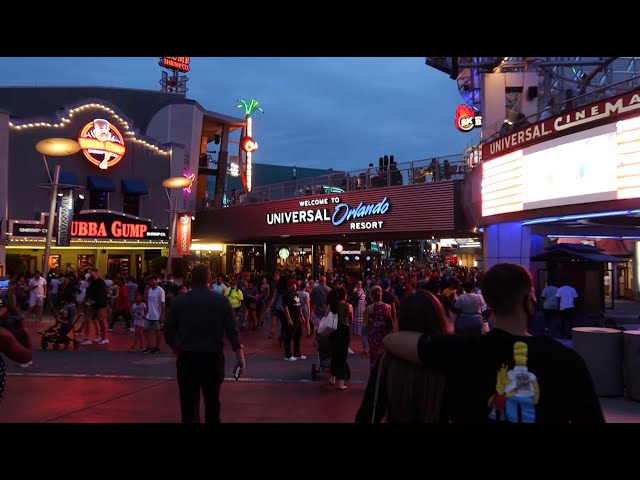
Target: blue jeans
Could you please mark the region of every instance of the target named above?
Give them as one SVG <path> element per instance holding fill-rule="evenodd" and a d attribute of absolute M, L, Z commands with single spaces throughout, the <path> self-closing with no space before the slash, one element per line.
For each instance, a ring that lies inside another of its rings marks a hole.
<path fill-rule="evenodd" d="M 369 346 L 368 338 L 369 340 L 369 327 L 363 324 L 361 334 L 362 332 L 362 340 L 363 350 L 367 350 Z"/>

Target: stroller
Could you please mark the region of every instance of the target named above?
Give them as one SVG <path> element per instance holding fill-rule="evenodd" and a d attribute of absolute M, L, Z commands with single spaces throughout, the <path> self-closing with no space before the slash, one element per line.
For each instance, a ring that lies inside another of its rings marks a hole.
<path fill-rule="evenodd" d="M 46 330 L 38 332 L 42 335 L 41 344 L 41 348 L 46 351 L 49 345 L 51 345 L 53 350 L 59 350 L 62 345 L 66 351 L 71 344 L 75 350 L 79 349 L 80 344 L 75 335 L 76 333 L 72 318 L 72 310 L 64 308 L 59 311 L 59 316 L 53 326 Z"/>
<path fill-rule="evenodd" d="M 318 350 L 318 363 L 313 363 L 311 367 L 311 375 L 312 381 L 316 381 L 318 373 L 326 373 L 330 371 L 331 353 L 331 340 L 329 335 L 321 335 L 316 332 L 316 336 L 315 337 Z"/>

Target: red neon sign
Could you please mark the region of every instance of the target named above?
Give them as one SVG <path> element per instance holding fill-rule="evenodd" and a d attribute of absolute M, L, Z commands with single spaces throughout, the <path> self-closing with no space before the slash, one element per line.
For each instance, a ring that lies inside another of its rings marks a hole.
<path fill-rule="evenodd" d="M 246 136 L 242 138 L 241 143 L 241 147 L 245 152 L 250 153 L 258 149 L 258 145 L 256 141 L 251 137 L 250 136 Z"/>
<path fill-rule="evenodd" d="M 161 59 L 159 63 L 160 66 L 166 68 L 179 71 L 185 73 L 190 71 L 190 57 L 160 57 Z"/>
<path fill-rule="evenodd" d="M 105 119 L 95 119 L 83 127 L 78 138 L 78 142 L 86 157 L 94 164 L 104 170 L 117 164 L 123 157 L 126 151 L 123 136 L 117 128 Z"/>
<path fill-rule="evenodd" d="M 455 123 L 456 127 L 461 131 L 466 132 L 471 131 L 475 127 L 482 126 L 482 117 L 476 114 L 475 110 L 467 105 L 461 104 L 456 110 L 456 114 Z"/>
<path fill-rule="evenodd" d="M 105 222 L 96 222 L 72 221 L 71 235 L 74 237 L 97 237 L 120 238 L 145 238 L 145 234 L 149 228 L 144 224 L 136 224 L 124 223 L 120 221 L 113 221 L 108 232 Z"/>

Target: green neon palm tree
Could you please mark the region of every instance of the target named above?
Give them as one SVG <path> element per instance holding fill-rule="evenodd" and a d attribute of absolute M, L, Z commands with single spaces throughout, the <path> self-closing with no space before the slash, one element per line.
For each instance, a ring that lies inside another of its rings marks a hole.
<path fill-rule="evenodd" d="M 252 97 L 248 103 L 244 100 L 237 100 L 241 103 L 236 108 L 244 108 L 245 116 L 249 116 L 256 110 L 258 110 L 264 114 L 264 110 L 260 106 L 259 102 Z"/>

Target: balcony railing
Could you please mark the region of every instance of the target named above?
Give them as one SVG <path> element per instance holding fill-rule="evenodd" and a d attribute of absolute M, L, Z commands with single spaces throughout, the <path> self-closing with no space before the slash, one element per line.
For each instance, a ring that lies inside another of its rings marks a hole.
<path fill-rule="evenodd" d="M 224 207 L 254 203 L 296 198 L 316 195 L 347 192 L 387 187 L 464 179 L 469 166 L 464 160 L 463 155 L 452 155 L 393 164 L 385 167 L 371 167 L 364 169 L 345 172 L 337 172 L 321 176 L 293 180 L 285 182 L 261 186 L 253 188 L 251 192 L 240 190 L 226 192 L 226 201 Z M 200 205 L 201 209 L 213 209 L 215 205 L 212 198 L 208 198 Z"/>

